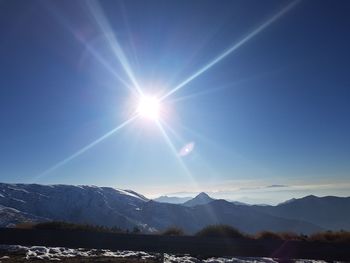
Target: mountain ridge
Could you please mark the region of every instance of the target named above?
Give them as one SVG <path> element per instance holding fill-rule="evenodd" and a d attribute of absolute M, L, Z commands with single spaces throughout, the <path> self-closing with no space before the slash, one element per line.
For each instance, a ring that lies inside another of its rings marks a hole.
<path fill-rule="evenodd" d="M 350 229 L 344 222 L 350 219 L 350 213 L 342 212 L 344 217 L 336 220 L 335 216 L 330 217 L 335 223 L 330 226 L 327 222 L 327 218 L 321 217 L 322 221 L 312 217 L 312 212 L 315 207 L 320 211 L 326 210 L 333 211 L 332 205 L 339 210 L 339 206 L 335 206 L 332 202 L 340 203 L 343 209 L 348 209 L 350 202 L 350 198 L 344 199 L 338 197 L 322 199 L 317 197 L 313 198 L 300 199 L 283 205 L 271 206 L 256 206 L 241 205 L 221 199 L 215 200 L 203 192 L 191 200 L 199 201 L 190 205 L 161 203 L 147 198 L 131 190 L 124 190 L 110 187 L 59 185 L 20 184 L 8 184 L 0 183 L 0 205 L 3 218 L 9 218 L 6 222 L 0 222 L 0 226 L 6 226 L 24 221 L 34 222 L 51 220 L 93 224 L 126 229 L 131 229 L 136 226 L 147 232 L 161 231 L 168 227 L 176 225 L 184 229 L 188 233 L 196 232 L 201 228 L 211 224 L 228 224 L 248 233 L 254 233 L 265 230 L 276 231 L 294 231 L 298 233 L 310 233 L 328 229 L 340 230 L 339 225 L 346 227 L 342 229 Z M 305 204 L 309 210 L 304 217 L 299 216 Z M 319 203 L 314 207 L 313 202 Z"/>
<path fill-rule="evenodd" d="M 327 230 L 350 230 L 350 197 L 342 197 L 330 196 L 318 197 L 314 195 L 309 195 L 301 198 L 294 198 L 275 206 L 252 206 L 256 209 L 275 216 L 293 219 L 298 219 L 309 222 L 311 221 L 316 224 L 321 226 Z"/>
<path fill-rule="evenodd" d="M 171 196 L 163 195 L 153 199 L 155 201 L 163 203 L 181 204 L 182 204 L 191 199 L 193 198 L 191 197 L 183 197 Z"/>

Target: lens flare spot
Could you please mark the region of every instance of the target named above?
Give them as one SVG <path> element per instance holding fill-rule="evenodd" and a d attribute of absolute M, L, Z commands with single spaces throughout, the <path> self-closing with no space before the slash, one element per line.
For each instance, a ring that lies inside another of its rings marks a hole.
<path fill-rule="evenodd" d="M 194 142 L 190 142 L 188 143 L 184 146 L 183 146 L 179 152 L 179 156 L 182 156 L 183 157 L 188 155 L 194 150 L 195 144 Z"/>

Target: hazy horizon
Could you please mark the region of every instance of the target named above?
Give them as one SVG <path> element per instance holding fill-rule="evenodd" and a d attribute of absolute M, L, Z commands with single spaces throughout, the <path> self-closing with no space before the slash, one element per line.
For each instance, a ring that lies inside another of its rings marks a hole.
<path fill-rule="evenodd" d="M 349 192 L 348 194 L 346 185 L 342 191 L 334 193 L 329 189 L 329 185 L 323 184 L 325 185 L 319 185 L 320 189 L 318 190 L 310 190 L 310 186 L 304 186 L 304 187 L 293 185 L 295 186 L 279 185 L 271 185 L 260 187 L 252 187 L 239 189 L 234 192 L 232 192 L 205 190 L 197 192 L 184 191 L 180 192 L 168 192 L 153 194 L 146 193 L 138 191 L 129 187 L 122 188 L 117 186 L 93 185 L 89 185 L 87 186 L 106 187 L 111 187 L 117 189 L 134 191 L 150 199 L 156 199 L 160 197 L 192 198 L 196 197 L 199 193 L 204 192 L 214 199 L 223 199 L 229 201 L 237 201 L 252 205 L 256 204 L 271 205 L 276 205 L 295 198 L 297 199 L 312 195 L 319 197 L 333 196 L 340 197 L 350 197 Z M 23 182 L 6 182 L 10 184 L 23 184 Z M 43 185 L 70 185 L 68 184 L 40 184 Z M 84 186 L 84 184 L 72 185 L 75 186 Z"/>

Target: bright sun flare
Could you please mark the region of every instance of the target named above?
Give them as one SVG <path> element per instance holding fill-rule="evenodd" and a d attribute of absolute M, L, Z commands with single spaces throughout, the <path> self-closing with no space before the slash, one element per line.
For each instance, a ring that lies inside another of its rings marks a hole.
<path fill-rule="evenodd" d="M 159 118 L 160 112 L 160 101 L 155 97 L 148 96 L 144 96 L 140 98 L 139 103 L 137 109 L 137 113 L 141 116 L 148 119 L 152 120 L 156 120 Z"/>

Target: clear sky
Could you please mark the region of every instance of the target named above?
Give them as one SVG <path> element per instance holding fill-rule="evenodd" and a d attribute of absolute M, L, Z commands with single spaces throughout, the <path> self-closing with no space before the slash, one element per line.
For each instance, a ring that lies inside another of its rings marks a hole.
<path fill-rule="evenodd" d="M 273 203 L 309 194 L 347 196 L 350 192 L 350 15 L 350 3 L 346 1 L 252 1 L 198 1 L 35 1 L 0 1 L 0 181 L 16 183 L 71 184 L 90 184 L 131 189 L 152 197 L 164 194 L 191 195 L 204 190 L 213 196 L 249 202 Z M 138 107 L 140 96 L 154 96 L 159 102 L 160 116 L 155 120 L 139 116 Z"/>

